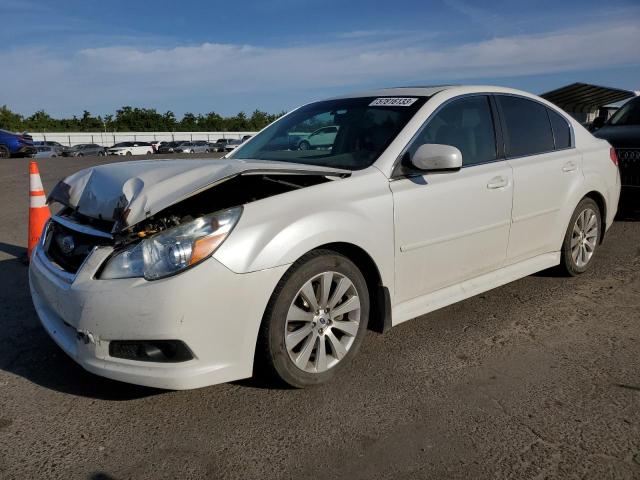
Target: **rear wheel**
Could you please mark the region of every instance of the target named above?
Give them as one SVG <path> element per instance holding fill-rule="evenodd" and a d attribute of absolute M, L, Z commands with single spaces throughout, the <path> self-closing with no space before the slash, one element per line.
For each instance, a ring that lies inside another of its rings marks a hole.
<path fill-rule="evenodd" d="M 0 158 L 10 158 L 10 150 L 4 145 L 0 145 Z"/>
<path fill-rule="evenodd" d="M 131 156 L 132 154 L 132 152 L 131 151 L 127 151 L 126 154 L 126 156 Z"/>
<path fill-rule="evenodd" d="M 356 354 L 366 333 L 369 311 L 369 296 L 365 279 L 357 266 L 346 257 L 328 250 L 318 250 L 306 255 L 292 266 L 277 286 L 267 307 L 261 328 L 256 355 L 256 371 L 279 379 L 292 386 L 300 388 L 326 382 L 335 376 Z"/>
<path fill-rule="evenodd" d="M 592 264 L 594 256 L 599 244 L 601 232 L 601 212 L 596 202 L 590 198 L 584 198 L 578 205 L 573 214 L 565 235 L 561 252 L 561 260 L 560 267 L 563 273 L 572 276 L 576 276 L 588 270 Z"/>

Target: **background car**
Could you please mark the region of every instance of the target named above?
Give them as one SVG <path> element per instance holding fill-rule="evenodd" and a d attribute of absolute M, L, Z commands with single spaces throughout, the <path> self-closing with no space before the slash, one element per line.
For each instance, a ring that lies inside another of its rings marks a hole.
<path fill-rule="evenodd" d="M 215 142 L 209 145 L 213 149 L 210 151 L 220 152 L 224 152 L 226 146 L 228 142 L 232 140 L 233 139 L 225 138 L 220 138 Z"/>
<path fill-rule="evenodd" d="M 32 137 L 26 133 L 21 134 L 15 133 L 0 129 L 0 158 L 8 158 L 12 156 L 27 156 L 35 154 L 37 151 L 33 143 Z"/>
<path fill-rule="evenodd" d="M 58 152 L 53 146 L 47 146 L 39 145 L 35 147 L 37 152 L 31 156 L 34 158 L 53 158 L 59 156 Z"/>
<path fill-rule="evenodd" d="M 63 152 L 63 156 L 67 157 L 88 156 L 105 156 L 105 148 L 99 145 L 95 144 L 77 144 L 67 150 L 68 151 Z"/>
<path fill-rule="evenodd" d="M 61 144 L 61 143 L 54 141 L 35 141 L 33 145 L 37 147 L 40 146 L 46 146 L 51 147 L 56 151 L 57 155 L 62 155 L 64 151 L 68 151 L 69 147 Z"/>
<path fill-rule="evenodd" d="M 234 150 L 240 145 L 243 143 L 242 140 L 236 139 L 232 139 L 228 140 L 224 148 L 224 152 L 229 152 Z"/>
<path fill-rule="evenodd" d="M 335 126 L 329 126 L 320 128 L 313 132 L 299 143 L 298 147 L 300 150 L 319 149 L 323 149 L 330 148 L 333 144 L 338 132 L 339 127 Z"/>
<path fill-rule="evenodd" d="M 244 135 L 242 138 L 242 142 L 244 142 L 251 138 L 252 138 L 253 135 L 251 135 L 247 134 L 249 135 Z"/>
<path fill-rule="evenodd" d="M 615 148 L 619 164 L 622 186 L 627 190 L 631 188 L 640 191 L 640 97 L 636 97 L 626 103 L 598 130 L 593 133 L 596 137 L 607 140 Z"/>
<path fill-rule="evenodd" d="M 107 154 L 112 155 L 148 155 L 153 153 L 153 148 L 151 144 L 147 142 L 122 142 L 116 144 L 107 150 Z"/>
<path fill-rule="evenodd" d="M 177 153 L 209 153 L 211 148 L 207 141 L 193 141 L 191 142 L 183 142 L 178 146 L 173 149 Z"/>
<path fill-rule="evenodd" d="M 168 142 L 161 142 L 156 151 L 156 153 L 160 154 L 173 153 L 177 147 L 186 142 L 180 141 L 170 141 Z"/>

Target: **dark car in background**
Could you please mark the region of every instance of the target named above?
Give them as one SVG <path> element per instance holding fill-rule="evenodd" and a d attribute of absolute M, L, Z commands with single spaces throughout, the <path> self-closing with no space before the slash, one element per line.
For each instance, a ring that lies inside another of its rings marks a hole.
<path fill-rule="evenodd" d="M 172 141 L 170 142 L 161 142 L 156 151 L 156 153 L 160 154 L 173 153 L 177 147 L 179 147 L 182 143 L 186 143 L 183 141 Z"/>
<path fill-rule="evenodd" d="M 594 136 L 608 141 L 615 149 L 617 155 L 623 189 L 627 190 L 632 189 L 640 193 L 640 97 L 636 97 L 626 103 L 599 129 L 593 132 Z"/>
<path fill-rule="evenodd" d="M 14 156 L 29 156 L 35 154 L 37 151 L 33 143 L 32 137 L 25 133 L 21 134 L 15 133 L 0 129 L 0 158 L 8 158 Z"/>
<path fill-rule="evenodd" d="M 65 146 L 58 142 L 54 141 L 35 141 L 33 146 L 40 147 L 50 147 L 55 151 L 58 156 L 63 155 L 64 152 L 69 150 L 69 147 Z"/>
<path fill-rule="evenodd" d="M 105 148 L 99 145 L 95 144 L 77 144 L 67 150 L 68 151 L 63 152 L 63 156 L 71 157 L 84 156 L 102 156 L 106 155 Z"/>

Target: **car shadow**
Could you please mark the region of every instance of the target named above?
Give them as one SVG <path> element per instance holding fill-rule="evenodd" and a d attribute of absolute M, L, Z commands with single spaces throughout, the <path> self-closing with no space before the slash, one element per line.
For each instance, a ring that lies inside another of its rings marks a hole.
<path fill-rule="evenodd" d="M 49 389 L 74 395 L 107 400 L 130 400 L 156 395 L 166 391 L 132 385 L 103 378 L 85 371 L 61 350 L 49 337 L 40 324 L 31 301 L 28 283 L 28 268 L 20 258 L 26 258 L 26 248 L 0 242 L 0 251 L 8 254 L 14 258 L 0 260 L 0 283 L 3 287 L 0 291 L 0 370 L 7 372 Z"/>

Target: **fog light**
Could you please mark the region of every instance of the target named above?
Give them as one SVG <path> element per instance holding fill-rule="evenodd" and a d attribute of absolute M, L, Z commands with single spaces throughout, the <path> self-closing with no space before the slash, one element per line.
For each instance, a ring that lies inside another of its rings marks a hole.
<path fill-rule="evenodd" d="M 184 342 L 177 340 L 150 340 L 146 341 L 142 340 L 138 341 L 128 340 L 116 340 L 109 343 L 109 356 L 131 360 L 153 362 L 176 363 L 191 360 L 194 356 Z"/>

